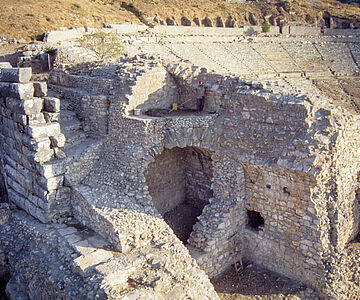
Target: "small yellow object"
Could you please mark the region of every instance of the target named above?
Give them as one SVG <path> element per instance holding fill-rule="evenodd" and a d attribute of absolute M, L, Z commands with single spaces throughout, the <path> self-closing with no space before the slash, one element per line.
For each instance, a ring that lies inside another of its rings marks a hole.
<path fill-rule="evenodd" d="M 172 105 L 172 110 L 174 110 L 174 111 L 178 109 L 178 105 L 175 103 L 173 104 Z"/>

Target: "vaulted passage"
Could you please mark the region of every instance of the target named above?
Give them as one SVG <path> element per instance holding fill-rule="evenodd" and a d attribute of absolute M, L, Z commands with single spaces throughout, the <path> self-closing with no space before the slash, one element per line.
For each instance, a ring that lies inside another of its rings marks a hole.
<path fill-rule="evenodd" d="M 203 209 L 213 195 L 211 188 L 211 180 L 213 176 L 213 171 L 211 155 L 209 151 L 193 147 L 179 148 L 177 147 L 170 150 L 166 149 L 159 155 L 155 158 L 155 162 L 150 164 L 145 174 L 149 190 L 153 200 L 153 204 L 163 216 L 165 220 L 174 231 L 178 238 L 185 243 L 189 237 L 193 226 L 197 221 L 197 216 L 201 215 Z"/>

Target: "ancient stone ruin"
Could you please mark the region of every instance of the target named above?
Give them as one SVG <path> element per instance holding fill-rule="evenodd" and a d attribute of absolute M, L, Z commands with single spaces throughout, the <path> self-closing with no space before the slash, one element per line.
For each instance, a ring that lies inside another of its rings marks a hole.
<path fill-rule="evenodd" d="M 1 147 L 0 192 L 4 199 L 0 209 L 0 275 L 11 277 L 6 287 L 8 294 L 38 299 L 219 299 L 209 279 L 220 274 L 231 265 L 249 261 L 300 282 L 315 290 L 318 295 L 325 298 L 354 299 L 359 297 L 359 258 L 360 120 L 359 98 L 338 88 L 349 80 L 359 88 L 360 42 L 352 36 L 312 37 L 281 36 L 249 38 L 212 28 L 214 34 L 184 32 L 175 36 L 163 30 L 122 36 L 129 41 L 129 51 L 137 55 L 125 62 L 88 66 L 89 53 L 73 45 L 58 48 L 57 64 L 51 72 L 48 83 L 31 81 L 31 68 L 17 68 L 3 65 L 0 74 L 0 131 Z M 199 102 L 204 101 L 204 108 L 199 111 Z"/>

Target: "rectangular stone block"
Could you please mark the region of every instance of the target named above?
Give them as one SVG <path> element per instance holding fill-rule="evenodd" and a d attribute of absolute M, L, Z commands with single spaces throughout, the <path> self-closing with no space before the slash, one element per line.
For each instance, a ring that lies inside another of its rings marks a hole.
<path fill-rule="evenodd" d="M 38 197 L 34 195 L 32 195 L 33 199 L 33 201 L 38 201 L 36 202 L 38 207 L 39 207 L 45 211 L 50 211 L 50 205 L 51 207 L 50 203 L 45 201 L 39 197 Z"/>
<path fill-rule="evenodd" d="M 54 190 L 58 188 L 63 185 L 63 182 L 64 178 L 62 175 L 54 177 L 48 178 L 46 178 L 41 176 L 37 178 L 39 185 L 43 188 L 47 190 Z"/>
<path fill-rule="evenodd" d="M 43 200 L 43 201 L 51 203 L 52 202 L 56 200 L 56 190 L 51 190 L 49 191 L 41 187 L 38 183 L 34 182 L 33 185 L 32 190 L 36 196 L 37 196 Z"/>
<path fill-rule="evenodd" d="M 11 97 L 19 99 L 29 99 L 34 97 L 34 89 L 33 84 L 32 82 L 26 83 L 14 83 L 0 82 L 0 96 L 5 97 Z"/>
<path fill-rule="evenodd" d="M 45 118 L 43 113 L 38 113 L 40 114 L 36 114 L 28 115 L 28 125 L 37 125 L 44 124 L 46 123 Z"/>
<path fill-rule="evenodd" d="M 25 209 L 25 204 L 26 198 L 22 196 L 15 192 L 12 188 L 8 188 L 8 197 L 9 201 L 13 203 L 19 207 L 19 208 L 24 209 Z"/>
<path fill-rule="evenodd" d="M 32 74 L 32 69 L 30 68 L 1 68 L 0 71 L 0 81 L 4 82 L 17 83 L 22 83 L 29 82 L 31 78 Z"/>
<path fill-rule="evenodd" d="M 9 177 L 8 176 L 6 180 L 8 187 L 9 187 L 16 191 L 20 194 L 25 197 L 28 197 L 30 193 L 28 193 L 30 192 L 26 189 L 20 184 L 16 181 Z"/>
<path fill-rule="evenodd" d="M 43 125 L 26 126 L 26 133 L 30 136 L 36 138 L 44 137 L 55 136 L 59 135 L 61 132 L 60 124 L 58 123 L 47 123 Z"/>
<path fill-rule="evenodd" d="M 35 81 L 34 83 L 33 81 L 34 89 L 34 96 L 37 97 L 45 97 L 47 94 L 47 83 L 45 82 Z"/>
<path fill-rule="evenodd" d="M 44 109 L 46 112 L 50 112 L 55 113 L 60 112 L 60 100 L 59 98 L 51 97 L 45 97 L 44 100 Z"/>
<path fill-rule="evenodd" d="M 50 178 L 56 176 L 61 175 L 65 173 L 66 165 L 64 160 L 59 160 L 61 161 L 56 161 L 43 164 L 38 164 L 36 167 L 40 174 L 46 178 Z"/>
<path fill-rule="evenodd" d="M 3 68 L 12 68 L 12 65 L 8 62 L 0 62 L 0 66 L 1 70 Z"/>
<path fill-rule="evenodd" d="M 60 134 L 55 136 L 50 137 L 52 147 L 54 148 L 58 147 L 60 148 L 64 147 L 66 140 L 65 136 L 64 134 Z"/>
<path fill-rule="evenodd" d="M 6 165 L 4 166 L 5 174 L 10 177 L 14 180 L 19 183 L 25 188 L 30 190 L 32 186 L 32 178 L 26 177 L 17 170 L 13 168 L 10 165 Z"/>
<path fill-rule="evenodd" d="M 5 144 L 3 149 L 6 154 L 7 155 L 18 163 L 23 166 L 27 169 L 32 169 L 32 164 L 25 155 L 24 155 L 15 149 L 13 149 L 7 145 Z"/>
<path fill-rule="evenodd" d="M 18 113 L 13 113 L 13 120 L 23 125 L 28 125 L 28 120 L 27 115 Z"/>
<path fill-rule="evenodd" d="M 10 98 L 6 98 L 5 103 L 6 101 L 6 107 L 10 110 L 16 113 L 28 115 L 39 114 L 41 111 L 43 107 L 43 100 L 40 98 L 34 98 L 21 101 L 17 99 L 9 97 Z"/>
<path fill-rule="evenodd" d="M 45 119 L 47 123 L 55 122 L 59 122 L 59 115 L 61 114 L 57 113 L 44 112 Z"/>
<path fill-rule="evenodd" d="M 49 138 L 47 137 L 44 137 L 40 138 L 29 138 L 29 139 L 25 145 L 29 148 L 29 150 L 36 152 L 37 151 L 46 150 L 50 150 L 50 147 L 51 143 Z"/>
<path fill-rule="evenodd" d="M 37 163 L 44 163 L 54 159 L 54 153 L 53 149 L 48 149 L 50 150 L 43 150 L 35 152 L 29 151 L 26 156 L 30 160 L 28 161 L 33 161 Z"/>

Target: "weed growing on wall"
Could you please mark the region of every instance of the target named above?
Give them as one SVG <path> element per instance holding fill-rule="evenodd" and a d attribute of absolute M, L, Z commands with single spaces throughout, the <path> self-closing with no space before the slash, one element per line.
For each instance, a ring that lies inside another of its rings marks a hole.
<path fill-rule="evenodd" d="M 262 32 L 266 33 L 270 31 L 270 25 L 266 20 L 262 25 Z"/>

